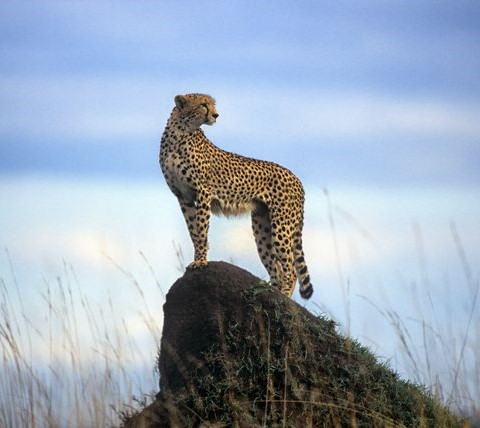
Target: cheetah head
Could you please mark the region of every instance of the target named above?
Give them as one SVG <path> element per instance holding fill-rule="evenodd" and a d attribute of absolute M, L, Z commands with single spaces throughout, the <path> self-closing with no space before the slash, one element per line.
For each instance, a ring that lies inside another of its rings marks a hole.
<path fill-rule="evenodd" d="M 211 96 L 202 94 L 189 94 L 185 95 L 178 95 L 174 97 L 178 118 L 190 131 L 198 128 L 204 124 L 211 125 L 215 123 L 218 116 L 215 105 L 215 101 Z"/>

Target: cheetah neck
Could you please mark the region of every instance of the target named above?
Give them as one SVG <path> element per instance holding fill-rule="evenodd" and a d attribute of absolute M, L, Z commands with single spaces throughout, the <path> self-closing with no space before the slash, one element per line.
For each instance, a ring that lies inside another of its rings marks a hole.
<path fill-rule="evenodd" d="M 193 130 L 188 129 L 185 125 L 179 122 L 178 119 L 172 116 L 168 121 L 161 140 L 162 145 L 172 145 L 174 146 L 183 144 L 189 141 L 208 141 L 205 135 L 201 129 L 197 128 Z"/>
<path fill-rule="evenodd" d="M 172 114 L 168 120 L 165 129 L 165 134 L 168 130 L 168 132 L 179 136 L 184 135 L 185 135 L 191 132 L 191 130 L 183 123 L 175 116 L 177 115 Z"/>

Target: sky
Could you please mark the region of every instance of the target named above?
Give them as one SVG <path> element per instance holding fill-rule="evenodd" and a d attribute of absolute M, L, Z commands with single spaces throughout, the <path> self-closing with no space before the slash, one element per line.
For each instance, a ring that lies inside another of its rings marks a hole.
<path fill-rule="evenodd" d="M 256 157 L 270 157 L 275 146 L 275 160 L 299 171 L 304 179 L 330 185 L 340 182 L 385 183 L 389 185 L 474 184 L 479 183 L 480 84 L 479 25 L 480 7 L 476 2 L 448 1 L 397 2 L 379 1 L 346 2 L 223 2 L 134 2 L 1 2 L 0 169 L 6 173 L 36 172 L 157 178 L 158 170 L 154 154 L 175 94 L 198 91 L 215 96 L 221 116 L 217 126 L 207 132 L 222 147 Z"/>
<path fill-rule="evenodd" d="M 480 240 L 480 4 L 475 1 L 263 1 L 182 1 L 6 1 L 0 2 L 0 246 L 7 251 L 0 259 L 0 279 L 8 286 L 18 283 L 32 319 L 42 321 L 42 293 L 72 266 L 83 291 L 101 308 L 112 297 L 133 331 L 147 336 L 131 290 L 127 270 L 145 285 L 149 303 L 160 299 L 148 285 L 160 280 L 164 294 L 191 258 L 191 246 L 177 203 L 165 184 L 158 165 L 159 141 L 177 93 L 204 92 L 216 98 L 219 117 L 215 126 L 204 129 L 208 137 L 223 149 L 279 163 L 294 171 L 306 188 L 305 253 L 316 292 L 310 303 L 303 303 L 296 292 L 295 299 L 312 311 L 325 311 L 340 323 L 344 331 L 360 338 L 402 372 L 415 377 L 411 361 L 402 361 L 394 313 L 410 323 L 412 342 L 421 343 L 420 314 L 425 317 L 434 332 L 467 339 L 462 365 L 468 378 L 480 339 L 467 330 L 472 298 L 479 281 Z M 211 260 L 228 259 L 264 278 L 247 219 L 211 221 Z M 447 362 L 428 372 L 431 381 L 439 373 L 447 384 L 452 381 Z M 461 341 L 449 348 L 452 362 L 459 358 Z M 438 343 L 430 349 L 450 356 Z M 480 322 L 479 308 L 473 307 L 474 320 Z M 161 310 L 156 312 L 157 323 L 162 324 Z"/>

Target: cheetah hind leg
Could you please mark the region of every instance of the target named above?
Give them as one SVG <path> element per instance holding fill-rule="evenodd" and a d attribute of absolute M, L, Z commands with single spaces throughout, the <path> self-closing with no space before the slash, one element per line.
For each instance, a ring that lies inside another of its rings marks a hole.
<path fill-rule="evenodd" d="M 281 244 L 275 237 L 278 233 L 278 229 L 273 231 L 270 212 L 264 204 L 257 203 L 256 209 L 252 211 L 252 226 L 259 256 L 269 275 L 271 285 L 279 289 L 281 292 L 289 297 L 293 294 L 296 282 L 296 275 L 293 260 L 293 253 L 292 249 Z M 281 254 L 277 251 L 277 247 L 282 249 Z"/>
<path fill-rule="evenodd" d="M 278 268 L 277 269 L 280 273 L 280 289 L 282 293 L 291 298 L 294 291 L 297 279 L 294 263 L 294 256 L 291 237 L 288 226 L 282 226 L 282 230 L 280 230 L 280 224 L 282 224 L 282 219 L 288 218 L 284 212 L 280 211 L 276 217 L 272 216 L 272 229 L 271 238 L 273 246 L 276 251 L 276 256 Z"/>
<path fill-rule="evenodd" d="M 270 284 L 275 287 L 280 289 L 279 279 L 281 268 L 276 255 L 271 236 L 270 216 L 268 210 L 264 205 L 258 203 L 251 214 L 253 232 L 259 257 L 267 272 L 270 278 Z"/>

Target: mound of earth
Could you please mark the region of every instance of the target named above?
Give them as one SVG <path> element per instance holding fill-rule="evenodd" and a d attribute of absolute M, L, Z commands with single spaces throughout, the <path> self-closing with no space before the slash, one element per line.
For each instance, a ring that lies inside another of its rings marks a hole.
<path fill-rule="evenodd" d="M 124 427 L 268 427 L 397 426 L 454 427 L 463 425 L 455 416 L 433 398 L 421 387 L 404 380 L 357 342 L 337 333 L 334 322 L 323 317 L 314 316 L 298 304 L 245 270 L 223 262 L 211 262 L 204 270 L 188 271 L 171 286 L 164 307 L 164 324 L 158 366 L 160 373 L 160 391 L 153 403 L 125 421 Z"/>

